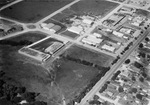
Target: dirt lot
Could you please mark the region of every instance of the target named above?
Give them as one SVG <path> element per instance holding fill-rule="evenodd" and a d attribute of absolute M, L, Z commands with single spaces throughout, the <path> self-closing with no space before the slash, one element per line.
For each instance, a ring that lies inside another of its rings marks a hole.
<path fill-rule="evenodd" d="M 45 0 L 25 0 L 23 1 L 18 3 L 12 6 L 1 11 L 1 15 L 7 17 L 23 22 L 28 22 L 26 23 L 32 22 L 36 22 L 41 19 L 57 10 L 66 5 L 72 2 L 73 0 Z"/>

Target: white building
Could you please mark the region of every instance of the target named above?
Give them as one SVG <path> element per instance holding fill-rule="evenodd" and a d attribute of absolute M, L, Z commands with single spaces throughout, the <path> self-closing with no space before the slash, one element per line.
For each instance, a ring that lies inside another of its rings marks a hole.
<path fill-rule="evenodd" d="M 83 30 L 83 28 L 75 26 L 71 26 L 73 27 L 68 28 L 68 31 L 78 34 L 80 34 Z"/>
<path fill-rule="evenodd" d="M 82 42 L 90 45 L 96 46 L 96 43 L 90 40 L 91 39 L 84 38 L 83 37 Z"/>
<path fill-rule="evenodd" d="M 82 22 L 86 24 L 91 25 L 93 22 L 93 20 L 89 19 L 86 18 L 85 20 L 84 18 Z"/>
<path fill-rule="evenodd" d="M 100 48 L 107 50 L 111 52 L 114 52 L 115 48 L 111 46 L 105 44 Z"/>
<path fill-rule="evenodd" d="M 94 37 L 96 36 L 90 35 L 86 38 L 92 41 L 93 42 L 94 42 L 98 44 L 102 42 L 104 40 L 102 39 Z"/>
<path fill-rule="evenodd" d="M 122 27 L 119 31 L 126 34 L 130 34 L 132 30 L 132 29 Z"/>
<path fill-rule="evenodd" d="M 124 34 L 116 31 L 113 31 L 113 34 L 119 37 L 123 37 Z"/>
<path fill-rule="evenodd" d="M 93 33 L 92 35 L 98 38 L 101 38 L 103 36 L 101 34 L 97 33 Z"/>

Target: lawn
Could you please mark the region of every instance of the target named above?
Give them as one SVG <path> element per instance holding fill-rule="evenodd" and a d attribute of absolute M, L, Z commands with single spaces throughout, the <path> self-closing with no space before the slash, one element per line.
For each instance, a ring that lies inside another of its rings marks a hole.
<path fill-rule="evenodd" d="M 42 0 L 44 1 L 40 0 L 35 0 L 37 1 L 31 0 L 25 0 L 21 2 L 20 2 L 5 9 L 0 12 L 2 16 L 10 18 L 23 22 L 28 23 L 32 22 L 36 22 L 45 17 L 49 15 L 59 9 L 68 4 L 72 2 L 74 0 Z"/>

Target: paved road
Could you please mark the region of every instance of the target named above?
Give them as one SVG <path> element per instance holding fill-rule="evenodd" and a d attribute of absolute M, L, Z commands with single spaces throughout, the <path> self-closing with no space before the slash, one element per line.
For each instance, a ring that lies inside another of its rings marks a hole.
<path fill-rule="evenodd" d="M 90 92 L 88 92 L 86 96 L 81 100 L 80 105 L 86 105 L 87 104 L 87 100 L 89 100 L 96 92 L 100 90 L 101 86 L 109 79 L 113 76 L 112 75 L 119 67 L 126 59 L 137 47 L 140 42 L 148 35 L 150 31 L 148 31 L 143 34 L 145 35 L 143 35 L 137 39 L 137 40 L 134 44 L 121 58 L 117 63 L 118 64 L 116 64 L 112 66 L 110 71 L 108 71 L 102 79 L 98 81 L 94 87 L 92 88 Z"/>
<path fill-rule="evenodd" d="M 0 11 L 6 8 L 19 2 L 24 1 L 22 0 L 17 0 L 4 6 L 0 8 Z"/>

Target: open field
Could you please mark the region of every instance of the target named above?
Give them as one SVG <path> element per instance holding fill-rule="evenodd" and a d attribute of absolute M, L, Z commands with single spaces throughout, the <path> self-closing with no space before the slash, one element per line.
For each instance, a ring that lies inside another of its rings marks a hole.
<path fill-rule="evenodd" d="M 63 55 L 64 56 L 68 55 L 74 58 L 84 60 L 90 62 L 91 62 L 100 66 L 106 67 L 110 66 L 111 62 L 112 60 L 113 62 L 114 58 L 108 55 L 107 55 L 100 53 L 96 52 L 98 53 L 92 51 L 86 50 L 88 49 L 82 48 L 80 45 L 79 47 L 76 45 L 74 45 L 70 47 L 68 51 L 67 49 Z"/>
<path fill-rule="evenodd" d="M 119 5 L 117 3 L 109 2 L 111 1 L 99 0 L 81 0 L 81 1 L 77 3 L 72 6 L 71 5 L 71 10 L 72 10 L 79 14 L 90 14 L 96 16 L 100 16 L 98 15 L 103 16 L 105 15 L 113 9 Z"/>
<path fill-rule="evenodd" d="M 77 63 L 72 61 L 61 59 L 60 59 L 56 62 L 60 62 L 59 65 L 60 65 L 58 69 L 57 67 L 56 78 L 56 80 L 55 80 L 58 85 L 59 83 L 59 86 L 67 102 L 68 102 L 73 99 L 74 99 L 75 96 L 79 95 L 82 90 L 83 92 L 83 90 L 98 73 L 100 73 L 100 71 L 99 70 L 92 67 L 87 66 L 80 64 Z"/>
<path fill-rule="evenodd" d="M 117 3 L 109 2 L 111 1 L 99 0 L 82 0 L 78 2 L 70 7 L 71 8 L 66 9 L 60 13 L 52 17 L 52 18 L 61 22 L 66 22 L 64 21 L 68 19 L 68 18 L 73 16 L 74 15 L 89 15 L 102 17 L 109 13 L 111 11 L 119 5 Z"/>
<path fill-rule="evenodd" d="M 107 70 L 106 68 L 110 66 L 110 63 L 114 58 L 101 53 L 96 53 L 82 48 L 75 45 L 73 45 L 62 54 L 60 58 L 54 61 L 53 64 L 55 68 L 56 72 L 56 78 L 55 80 L 58 85 L 59 83 L 59 86 L 66 99 L 67 103 L 68 102 L 73 99 L 77 96 L 81 94 L 80 93 L 84 91 L 84 89 L 88 87 L 96 77 L 98 74 L 102 74 L 107 72 Z M 72 57 L 73 58 L 83 60 L 96 64 L 102 68 L 99 69 L 95 67 L 71 60 L 64 56 L 68 55 Z"/>
<path fill-rule="evenodd" d="M 11 7 L 5 9 L 0 12 L 2 16 L 10 18 L 23 22 L 28 22 L 26 23 L 32 22 L 36 22 L 41 19 L 44 18 L 44 17 L 49 15 L 55 11 L 68 4 L 72 2 L 74 0 L 42 0 L 44 1 L 40 0 L 35 0 L 37 1 L 31 0 L 25 0 L 23 1 L 11 6 Z"/>

